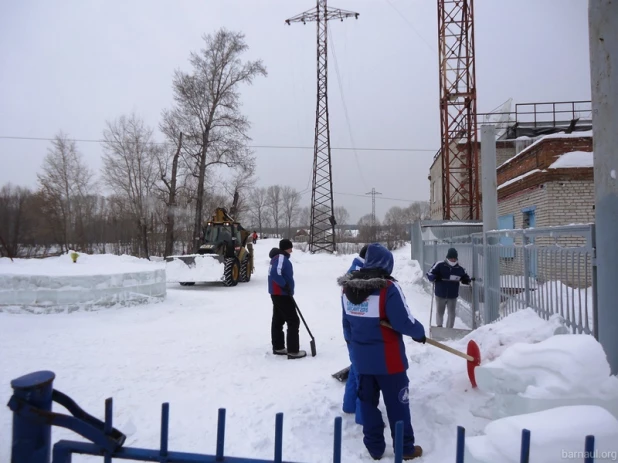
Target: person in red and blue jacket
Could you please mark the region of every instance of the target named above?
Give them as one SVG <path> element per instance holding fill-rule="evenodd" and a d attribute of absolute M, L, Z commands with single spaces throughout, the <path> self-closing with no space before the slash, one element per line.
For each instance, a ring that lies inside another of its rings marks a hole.
<path fill-rule="evenodd" d="M 403 460 L 410 460 L 422 455 L 422 448 L 416 444 L 410 415 L 409 396 L 409 380 L 406 373 L 408 368 L 403 335 L 423 344 L 426 340 L 424 326 L 411 314 L 404 295 L 396 280 L 391 275 L 394 263 L 392 253 L 379 243 L 368 245 L 364 268 L 339 278 L 338 282 L 342 287 L 343 336 L 350 344 L 359 378 L 358 394 L 360 401 L 364 436 L 363 441 L 371 456 L 376 460 L 382 457 L 386 447 L 382 415 L 378 407 L 380 394 L 382 392 L 394 444 L 396 422 L 404 422 L 404 437 Z M 388 322 L 389 328 L 380 322 Z"/>
<path fill-rule="evenodd" d="M 268 274 L 268 288 L 273 304 L 273 312 L 271 324 L 271 341 L 274 355 L 287 355 L 288 359 L 298 359 L 306 356 L 306 352 L 299 349 L 299 331 L 300 321 L 296 309 L 296 304 L 293 298 L 295 286 L 293 271 L 293 266 L 290 260 L 293 244 L 289 239 L 282 239 L 279 244 L 279 248 L 274 248 L 269 252 L 270 264 Z M 287 336 L 284 338 L 283 327 L 287 323 Z"/>
<path fill-rule="evenodd" d="M 351 363 L 348 378 L 346 382 L 342 408 L 344 413 L 355 414 L 355 422 L 360 425 L 362 425 L 362 417 L 361 413 L 360 400 L 358 397 L 358 374 L 354 365 L 354 356 L 351 348 L 349 342 L 346 342 L 348 349 L 350 361 Z M 353 262 L 347 272 L 350 276 L 353 272 L 360 270 L 364 266 L 366 253 L 368 245 L 364 245 L 361 249 L 358 256 L 354 258 Z"/>

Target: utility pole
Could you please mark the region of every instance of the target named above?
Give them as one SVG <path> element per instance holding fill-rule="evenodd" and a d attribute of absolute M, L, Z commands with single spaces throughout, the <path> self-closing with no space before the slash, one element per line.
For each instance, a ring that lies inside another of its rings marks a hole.
<path fill-rule="evenodd" d="M 335 237 L 335 225 L 331 165 L 331 152 L 328 107 L 327 80 L 328 69 L 327 62 L 327 31 L 328 21 L 332 19 L 344 20 L 351 17 L 358 18 L 359 13 L 328 7 L 327 0 L 316 0 L 316 7 L 286 20 L 288 25 L 294 22 L 301 22 L 305 24 L 312 21 L 317 23 L 317 98 L 314 149 L 314 155 L 309 248 L 309 252 L 324 251 L 332 253 L 336 250 Z"/>
<path fill-rule="evenodd" d="M 377 192 L 376 191 L 373 187 L 371 192 L 366 193 L 366 195 L 371 195 L 372 197 L 372 204 L 371 225 L 372 235 L 373 237 L 373 241 L 377 241 L 376 226 L 375 204 L 375 197 L 376 195 L 380 195 L 383 193 Z"/>
<path fill-rule="evenodd" d="M 596 281 L 594 325 L 595 333 L 606 354 L 612 375 L 618 374 L 618 312 L 615 300 L 616 279 L 614 270 L 618 257 L 618 230 L 616 226 L 618 219 L 618 182 L 617 178 L 618 166 L 618 2 L 614 0 L 589 0 L 589 35 L 593 125 L 593 150 L 594 154 L 596 266 L 593 266 L 593 277 Z"/>

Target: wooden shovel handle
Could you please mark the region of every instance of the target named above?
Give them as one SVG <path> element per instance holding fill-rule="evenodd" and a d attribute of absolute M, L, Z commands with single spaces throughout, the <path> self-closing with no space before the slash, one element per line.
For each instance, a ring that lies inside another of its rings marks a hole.
<path fill-rule="evenodd" d="M 475 358 L 471 356 L 459 351 L 439 342 L 429 338 L 426 338 L 426 343 L 434 346 L 453 354 L 465 359 L 471 362 L 475 362 Z M 381 319 L 380 324 L 383 326 L 393 329 L 389 322 Z"/>

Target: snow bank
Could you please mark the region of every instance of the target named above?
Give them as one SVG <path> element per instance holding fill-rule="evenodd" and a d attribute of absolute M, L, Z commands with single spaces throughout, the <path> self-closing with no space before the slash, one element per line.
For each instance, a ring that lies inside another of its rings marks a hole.
<path fill-rule="evenodd" d="M 555 336 L 535 344 L 518 343 L 506 349 L 499 358 L 476 369 L 476 376 L 479 388 L 495 394 L 489 406 L 493 418 L 538 411 L 565 405 L 596 405 L 603 406 L 618 418 L 618 377 L 612 376 L 603 348 L 592 336 L 586 335 L 565 334 Z"/>
<path fill-rule="evenodd" d="M 516 463 L 520 461 L 521 436 L 523 428 L 531 431 L 530 462 L 549 463 L 569 459 L 582 461 L 584 457 L 584 444 L 586 435 L 595 435 L 595 459 L 617 461 L 616 442 L 618 438 L 618 420 L 603 408 L 595 406 L 573 406 L 555 408 L 550 410 L 500 419 L 488 424 L 485 429 L 485 435 L 467 438 L 464 459 L 466 463 Z"/>
<path fill-rule="evenodd" d="M 215 258 L 211 256 L 206 256 L 196 255 L 194 256 L 182 256 L 187 258 L 194 257 L 194 264 L 188 265 L 180 259 L 176 259 L 166 263 L 165 272 L 166 270 L 166 280 L 168 283 L 191 282 L 212 282 L 221 280 L 224 273 L 224 266 Z"/>
<path fill-rule="evenodd" d="M 128 256 L 98 255 L 80 254 L 75 264 L 68 255 L 43 259 L 16 259 L 12 262 L 8 259 L 0 259 L 0 311 L 11 312 L 31 312 L 38 313 L 72 311 L 80 309 L 89 310 L 116 305 L 130 305 L 157 301 L 166 296 L 165 271 L 163 265 Z"/>

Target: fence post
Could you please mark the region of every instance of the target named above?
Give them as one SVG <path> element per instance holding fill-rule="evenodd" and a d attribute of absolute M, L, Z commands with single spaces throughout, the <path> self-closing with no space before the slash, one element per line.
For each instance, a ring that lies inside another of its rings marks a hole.
<path fill-rule="evenodd" d="M 13 417 L 11 463 L 49 463 L 51 451 L 51 424 L 36 424 L 14 412 Z M 10 384 L 13 389 L 13 398 L 44 411 L 51 411 L 52 404 L 53 381 L 56 375 L 50 371 L 38 371 L 15 379 Z"/>
<path fill-rule="evenodd" d="M 522 241 L 523 262 L 524 270 L 523 268 L 524 280 L 524 284 L 525 300 L 526 308 L 530 307 L 530 291 L 529 280 L 530 276 L 529 271 L 529 259 L 530 257 L 526 246 L 527 242 L 526 232 L 527 231 L 523 230 Z"/>
<path fill-rule="evenodd" d="M 478 288 L 475 283 L 471 286 L 472 304 L 472 330 L 478 328 L 477 317 L 478 312 L 479 314 L 479 305 Z M 478 275 L 478 256 L 477 247 L 475 243 L 475 239 L 474 235 L 471 235 L 472 269 L 472 276 L 476 278 Z"/>
<path fill-rule="evenodd" d="M 605 351 L 612 375 L 618 374 L 618 314 L 615 303 L 616 278 L 611 270 L 618 259 L 618 249 L 616 242 L 618 235 L 616 224 L 618 217 L 618 132 L 615 128 L 618 124 L 618 2 L 610 0 L 589 0 L 589 36 L 591 80 L 594 168 L 597 262 L 601 271 L 597 273 L 598 303 L 598 338 Z"/>

